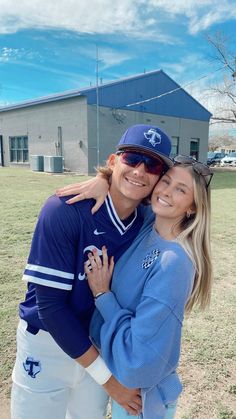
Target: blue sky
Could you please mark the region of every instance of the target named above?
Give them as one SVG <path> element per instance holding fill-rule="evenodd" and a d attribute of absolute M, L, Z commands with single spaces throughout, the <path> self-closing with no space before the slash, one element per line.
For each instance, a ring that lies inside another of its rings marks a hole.
<path fill-rule="evenodd" d="M 226 69 L 213 59 L 214 51 L 206 40 L 206 35 L 213 35 L 219 30 L 227 39 L 228 50 L 232 53 L 233 58 L 236 54 L 236 11 L 235 0 L 174 0 L 121 0 L 117 2 L 108 0 L 59 0 L 58 2 L 50 0 L 22 0 L 18 3 L 14 0 L 0 0 L 0 106 L 74 89 L 96 84 L 96 45 L 98 49 L 98 75 L 103 83 L 148 71 L 162 69 L 178 83 L 184 87 L 198 100 L 211 111 L 214 111 L 215 102 L 208 91 L 209 86 L 222 82 Z M 232 127 L 227 127 L 228 132 L 236 134 Z"/>

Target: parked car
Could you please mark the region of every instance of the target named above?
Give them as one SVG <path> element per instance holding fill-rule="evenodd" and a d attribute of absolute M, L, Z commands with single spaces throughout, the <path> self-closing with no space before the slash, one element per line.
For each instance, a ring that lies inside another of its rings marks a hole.
<path fill-rule="evenodd" d="M 226 157 L 225 156 L 225 153 L 219 152 L 214 152 L 210 151 L 212 152 L 208 152 L 207 157 L 207 165 L 219 165 L 221 162 L 222 158 Z"/>
<path fill-rule="evenodd" d="M 222 159 L 220 163 L 221 166 L 236 166 L 236 152 L 232 152 L 230 153 L 226 156 L 223 158 Z"/>

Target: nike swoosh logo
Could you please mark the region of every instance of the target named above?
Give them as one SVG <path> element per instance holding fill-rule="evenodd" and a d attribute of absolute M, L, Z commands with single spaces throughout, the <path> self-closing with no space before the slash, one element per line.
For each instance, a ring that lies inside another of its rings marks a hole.
<path fill-rule="evenodd" d="M 85 273 L 83 274 L 79 273 L 78 275 L 78 279 L 81 281 L 85 279 L 86 275 Z"/>
<path fill-rule="evenodd" d="M 94 230 L 94 235 L 106 234 L 104 233 L 107 233 L 103 231 L 99 232 L 98 233 L 97 229 Z"/>

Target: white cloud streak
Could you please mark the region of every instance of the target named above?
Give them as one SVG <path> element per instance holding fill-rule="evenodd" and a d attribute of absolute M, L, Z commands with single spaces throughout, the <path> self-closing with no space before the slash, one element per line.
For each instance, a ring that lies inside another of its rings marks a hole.
<path fill-rule="evenodd" d="M 0 51 L 0 62 L 4 63 L 21 61 L 25 62 L 25 60 L 35 60 L 40 61 L 41 57 L 39 53 L 31 50 L 27 50 L 24 48 L 13 48 L 3 47 Z"/>
<path fill-rule="evenodd" d="M 112 2 L 109 0 L 61 0 L 58 3 L 53 0 L 23 0 L 19 1 L 11 0 L 0 0 L 0 34 L 12 33 L 22 29 L 34 29 L 39 28 L 72 30 L 78 33 L 105 34 L 109 34 L 120 33 L 136 37 L 157 39 L 167 42 L 173 42 L 169 34 L 162 33 L 159 24 L 163 18 L 174 21 L 178 19 L 182 16 L 188 28 L 189 33 L 194 34 L 207 29 L 213 24 L 236 18 L 235 0 L 198 0 L 198 3 L 194 0 L 119 0 L 119 2 Z"/>
<path fill-rule="evenodd" d="M 0 27 L 2 33 L 10 33 L 25 28 L 52 28 L 72 30 L 81 33 L 96 33 L 105 34 L 123 31 L 134 32 L 140 29 L 141 24 L 138 13 L 138 6 L 140 2 L 138 0 L 134 3 L 130 0 L 121 0 L 118 2 L 110 2 L 110 0 L 79 0 L 61 0 L 58 2 L 47 0 L 22 0 L 19 3 L 14 0 L 0 0 Z M 145 24 L 148 24 L 147 18 Z"/>
<path fill-rule="evenodd" d="M 190 34 L 195 34 L 199 32 L 210 28 L 214 24 L 221 23 L 231 19 L 236 19 L 236 9 L 234 0 L 221 0 L 220 2 L 217 0 L 176 0 L 150 0 L 149 3 L 153 8 L 157 8 L 164 12 L 173 18 L 177 18 L 178 16 L 182 16 L 186 18 L 187 22 L 188 30 Z"/>

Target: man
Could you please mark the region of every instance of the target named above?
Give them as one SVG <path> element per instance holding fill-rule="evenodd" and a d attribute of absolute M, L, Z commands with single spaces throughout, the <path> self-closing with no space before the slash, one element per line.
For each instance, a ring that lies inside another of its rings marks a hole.
<path fill-rule="evenodd" d="M 54 196 L 49 198 L 41 211 L 32 242 L 30 254 L 23 277 L 28 283 L 25 301 L 20 304 L 20 322 L 17 335 L 17 358 L 13 373 L 12 402 L 12 419 L 103 419 L 106 407 L 108 394 L 133 415 L 139 412 L 141 403 L 138 389 L 126 389 L 113 377 L 95 348 L 89 338 L 89 324 L 94 308 L 94 300 L 87 284 L 84 268 L 88 253 L 96 247 L 100 255 L 103 244 L 107 248 L 110 256 L 114 255 L 116 261 L 129 246 L 138 233 L 143 221 L 141 200 L 150 194 L 163 171 L 173 163 L 169 157 L 171 147 L 170 139 L 159 128 L 145 125 L 136 125 L 129 128 L 122 137 L 117 147 L 117 153 L 110 156 L 108 160 L 108 167 L 112 171 L 110 192 L 105 202 L 93 217 L 90 211 L 95 202 L 91 199 L 70 206 L 66 205 L 65 199 Z"/>

